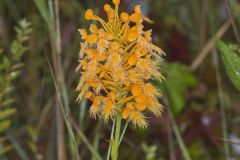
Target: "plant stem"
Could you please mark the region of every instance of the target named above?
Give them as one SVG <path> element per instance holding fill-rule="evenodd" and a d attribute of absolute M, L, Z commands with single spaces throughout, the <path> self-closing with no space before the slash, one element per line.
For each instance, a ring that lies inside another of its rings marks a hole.
<path fill-rule="evenodd" d="M 214 37 L 222 37 L 227 31 L 231 25 L 231 19 L 227 19 L 229 20 L 226 20 L 222 26 L 221 26 L 217 32 L 212 38 L 208 40 L 207 44 L 203 47 L 198 55 L 194 60 L 190 66 L 190 69 L 193 71 L 195 71 L 202 63 L 208 55 L 214 48 Z"/>
<path fill-rule="evenodd" d="M 73 131 L 71 124 L 71 120 L 69 118 L 69 113 L 66 113 L 64 110 L 64 106 L 63 102 L 61 98 L 61 94 L 58 87 L 57 86 L 56 80 L 54 76 L 53 68 L 51 67 L 49 59 L 47 57 L 47 62 L 49 66 L 52 78 L 53 78 L 54 85 L 56 90 L 57 98 L 58 101 L 63 114 L 64 119 L 67 126 L 68 131 L 70 135 L 72 142 L 73 145 L 75 150 L 74 151 L 76 154 L 76 159 L 79 160 L 81 159 L 78 151 L 78 147 L 76 141 Z"/>
<path fill-rule="evenodd" d="M 59 8 L 59 0 L 48 0 L 48 5 L 47 5 L 45 0 L 34 0 L 35 3 L 39 11 L 46 23 L 48 27 L 49 32 L 50 42 L 52 54 L 53 63 L 53 67 L 52 68 L 48 59 L 47 57 L 47 60 L 51 73 L 56 91 L 56 97 L 59 106 L 56 107 L 62 111 L 62 115 L 61 112 L 58 112 L 60 118 L 64 119 L 66 123 L 69 134 L 70 137 L 72 141 L 72 145 L 74 146 L 75 159 L 80 160 L 80 156 L 78 152 L 78 146 L 76 142 L 71 124 L 71 120 L 69 118 L 70 113 L 70 109 L 68 101 L 67 89 L 65 83 L 63 70 L 61 62 L 61 55 L 62 51 L 61 46 L 60 25 Z M 61 137 L 59 134 L 59 139 L 57 140 L 60 140 L 65 143 L 64 140 L 65 142 L 64 128 L 60 125 L 64 125 L 62 122 L 58 121 L 59 125 L 58 129 L 60 129 L 57 131 L 62 133 Z M 61 145 L 60 143 L 59 146 L 59 157 L 62 157 L 62 153 L 60 156 L 60 151 L 65 151 L 66 149 L 60 147 Z"/>
<path fill-rule="evenodd" d="M 120 145 L 122 141 L 127 128 L 128 124 L 128 123 L 127 121 L 123 130 L 120 138 L 119 145 Z"/>
<path fill-rule="evenodd" d="M 227 139 L 228 137 L 227 123 L 226 110 L 226 105 L 224 99 L 223 90 L 222 81 L 219 64 L 219 60 L 218 56 L 217 51 L 215 48 L 212 53 L 212 63 L 215 69 L 216 73 L 215 73 L 217 84 L 218 101 L 219 101 L 221 117 L 221 126 L 223 139 Z M 228 141 L 224 141 L 224 151 L 225 157 L 227 160 L 231 159 L 230 154 L 230 146 Z M 213 34 L 216 29 L 216 27 L 217 26 L 213 25 L 217 23 L 208 23 L 212 25 L 210 25 L 210 33 Z M 214 19 L 209 16 L 209 22 L 214 22 Z M 233 22 L 234 22 L 234 20 L 232 16 L 231 18 Z M 217 15 L 217 13 L 214 14 Z"/>
<path fill-rule="evenodd" d="M 218 97 L 220 106 L 221 120 L 221 130 L 222 128 L 223 139 L 228 139 L 227 121 L 226 112 L 226 105 L 225 105 L 223 92 L 221 76 L 219 67 L 219 63 L 216 50 L 213 53 L 213 58 L 216 71 L 217 86 L 218 90 Z M 228 160 L 230 160 L 230 148 L 229 143 L 228 141 L 224 141 L 224 148 L 225 158 Z"/>
<path fill-rule="evenodd" d="M 101 131 L 102 121 L 99 121 L 97 124 L 95 131 L 94 139 L 93 146 L 93 147 L 96 152 L 100 152 L 98 151 L 99 149 L 99 145 L 100 135 Z M 91 159 L 92 160 L 96 160 L 96 159 L 93 155 Z"/>
<path fill-rule="evenodd" d="M 63 95 L 63 91 L 64 89 L 62 85 L 63 81 L 62 71 L 61 58 L 62 51 L 61 46 L 60 27 L 59 7 L 59 5 L 58 0 L 52 0 L 48 2 L 54 6 L 49 5 L 49 9 L 50 13 L 54 18 L 54 22 L 53 20 L 55 34 L 53 42 L 52 42 L 54 47 L 52 51 L 52 55 L 54 58 L 54 70 L 58 89 L 59 88 L 61 96 Z M 57 151 L 58 159 L 61 160 L 66 160 L 67 158 L 66 153 L 65 134 L 65 130 L 63 114 L 64 114 L 58 104 L 58 105 L 56 108 L 56 112 L 57 122 L 56 120 L 57 126 Z M 66 107 L 65 100 L 63 98 L 63 102 L 66 109 Z"/>
<path fill-rule="evenodd" d="M 65 133 L 64 129 L 65 129 L 64 125 L 64 121 L 63 114 L 60 107 L 59 106 L 55 108 L 56 110 L 56 117 L 57 133 L 57 154 L 58 160 L 65 160 L 67 159 L 66 155 L 65 138 Z"/>
<path fill-rule="evenodd" d="M 171 127 L 173 127 L 173 131 L 176 137 L 177 142 L 178 142 L 180 149 L 183 155 L 183 158 L 186 160 L 191 160 L 191 158 L 187 150 L 187 148 L 182 137 L 178 127 L 175 120 L 172 112 L 170 108 L 171 107 L 167 107 L 170 120 L 173 126 Z"/>
<path fill-rule="evenodd" d="M 110 142 L 113 138 L 113 137 L 115 126 L 116 119 L 114 119 L 112 127 L 111 133 Z M 109 160 L 110 156 L 111 148 L 111 142 L 109 145 L 107 156 L 107 160 Z"/>
<path fill-rule="evenodd" d="M 79 119 L 79 124 L 81 125 L 79 125 L 82 130 L 84 130 L 84 125 L 82 124 L 86 123 L 84 121 L 85 114 L 88 113 L 86 111 L 87 103 L 87 99 L 85 98 L 83 98 L 80 105 L 80 109 L 79 116 L 80 114 Z"/>
<path fill-rule="evenodd" d="M 171 160 L 175 160 L 176 158 L 175 159 L 174 148 L 174 142 L 175 144 L 174 139 L 173 130 L 171 126 L 171 123 L 168 119 L 169 122 L 167 123 L 169 123 L 167 127 L 168 133 L 168 139 L 169 145 L 168 143 L 169 153 L 169 159 Z"/>
<path fill-rule="evenodd" d="M 87 138 L 82 131 L 73 120 L 72 123 L 72 124 L 77 133 L 82 140 L 86 145 L 86 146 L 90 151 L 92 154 L 92 156 L 94 156 L 96 160 L 102 160 L 101 156 L 99 154 L 94 148 L 88 140 Z"/>
<path fill-rule="evenodd" d="M 229 0 L 225 0 L 225 3 L 228 14 L 231 19 L 231 23 L 233 28 L 234 34 L 238 43 L 240 43 L 240 38 L 239 33 L 236 22 L 235 21 L 232 11 L 230 5 L 230 1 Z"/>
<path fill-rule="evenodd" d="M 111 154 L 112 160 L 117 160 L 118 158 L 118 151 L 120 138 L 121 124 L 121 117 L 118 113 L 116 119 L 115 137 L 114 140 L 111 139 L 110 145 L 112 145 L 111 149 L 112 147 Z"/>

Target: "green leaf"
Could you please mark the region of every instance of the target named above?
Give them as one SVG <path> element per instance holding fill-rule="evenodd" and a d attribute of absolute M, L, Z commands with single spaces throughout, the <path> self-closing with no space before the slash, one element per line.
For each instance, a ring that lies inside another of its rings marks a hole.
<path fill-rule="evenodd" d="M 8 87 L 7 85 L 7 89 L 6 87 L 4 91 L 3 90 L 3 95 L 7 95 L 8 94 L 14 90 L 14 87 L 9 85 Z"/>
<path fill-rule="evenodd" d="M 163 84 L 167 96 L 169 101 L 170 106 L 172 110 L 175 115 L 180 113 L 182 110 L 186 102 L 185 93 L 188 88 L 196 85 L 197 81 L 191 72 L 188 68 L 188 67 L 182 64 L 177 63 L 174 63 L 170 64 L 166 64 L 166 65 L 163 70 L 167 73 L 165 73 L 165 78 L 166 78 Z"/>
<path fill-rule="evenodd" d="M 25 150 L 24 146 L 21 145 L 19 141 L 13 134 L 13 132 L 9 132 L 8 135 L 8 139 L 12 145 L 14 149 L 20 158 L 22 160 L 30 160 L 30 158 L 29 158 L 27 153 L 26 152 L 26 148 Z"/>
<path fill-rule="evenodd" d="M 32 24 L 25 19 L 21 19 L 23 20 L 19 21 L 19 26 L 24 29 L 24 31 L 29 28 L 30 28 L 31 25 Z"/>
<path fill-rule="evenodd" d="M 14 64 L 12 67 L 12 70 L 16 70 L 21 68 L 26 64 L 22 63 L 16 63 L 18 64 Z"/>
<path fill-rule="evenodd" d="M 11 45 L 11 51 L 14 55 L 15 58 L 17 58 L 15 59 L 19 61 L 20 57 L 19 49 L 21 48 L 20 43 L 19 44 L 17 40 L 14 40 Z"/>
<path fill-rule="evenodd" d="M 31 23 L 24 19 L 20 21 L 19 22 L 19 27 L 16 27 L 15 30 L 17 34 L 16 39 L 12 42 L 11 46 L 11 50 L 13 54 L 13 59 L 19 61 L 20 59 L 23 55 L 28 49 L 29 48 L 24 46 L 24 42 L 25 42 L 29 39 L 29 35 L 31 31 Z"/>
<path fill-rule="evenodd" d="M 231 81 L 238 90 L 240 91 L 240 56 L 235 52 L 236 48 L 237 47 L 232 47 L 233 45 L 231 47 L 231 48 L 222 41 L 220 39 L 216 38 L 215 40 L 217 47 L 220 51 L 223 62 L 228 75 Z"/>
<path fill-rule="evenodd" d="M 2 143 L 8 139 L 5 137 L 0 137 L 0 143 Z"/>
<path fill-rule="evenodd" d="M 28 133 L 32 139 L 36 139 L 37 135 L 38 134 L 36 129 L 32 127 L 28 127 L 27 129 Z"/>
<path fill-rule="evenodd" d="M 115 139 L 112 140 L 109 141 L 109 142 L 112 148 L 111 147 L 112 150 L 111 155 L 112 159 L 118 159 L 116 157 L 118 156 L 113 154 L 114 152 L 115 154 L 118 146 L 117 147 L 115 141 L 114 143 Z"/>
<path fill-rule="evenodd" d="M 37 148 L 36 144 L 30 141 L 27 143 L 29 147 L 33 153 L 37 153 Z"/>
<path fill-rule="evenodd" d="M 5 70 L 9 68 L 11 64 L 10 60 L 5 56 L 3 58 L 3 62 L 0 62 L 0 69 L 4 69 Z"/>
<path fill-rule="evenodd" d="M 234 44 L 229 44 L 229 48 L 232 50 L 237 52 L 240 53 L 240 45 Z"/>
<path fill-rule="evenodd" d="M 34 0 L 35 3 L 40 13 L 43 18 L 48 24 L 52 21 L 51 18 L 49 11 L 47 7 L 46 1 L 44 0 Z"/>
<path fill-rule="evenodd" d="M 1 156 L 5 154 L 11 150 L 12 148 L 12 146 L 10 145 L 8 145 L 0 149 L 0 156 Z"/>
<path fill-rule="evenodd" d="M 20 75 L 20 71 L 15 71 L 11 72 L 8 76 L 7 79 L 11 81 L 14 80 Z"/>
<path fill-rule="evenodd" d="M 0 111 L 0 119 L 2 119 L 8 117 L 16 112 L 16 109 L 12 108 L 11 109 L 7 109 L 3 111 Z"/>
<path fill-rule="evenodd" d="M 141 146 L 145 154 L 145 160 L 155 160 L 156 158 L 156 152 L 158 148 L 157 149 L 157 145 L 148 145 L 145 143 L 144 142 Z"/>
<path fill-rule="evenodd" d="M 10 105 L 16 101 L 12 98 L 8 99 L 7 98 L 4 102 L 3 100 L 2 106 L 6 106 Z"/>
<path fill-rule="evenodd" d="M 5 121 L 0 122 L 0 133 L 4 131 L 10 126 L 11 122 L 9 120 L 5 120 Z"/>
<path fill-rule="evenodd" d="M 0 50 L 0 55 L 3 53 L 3 49 L 1 47 Z"/>

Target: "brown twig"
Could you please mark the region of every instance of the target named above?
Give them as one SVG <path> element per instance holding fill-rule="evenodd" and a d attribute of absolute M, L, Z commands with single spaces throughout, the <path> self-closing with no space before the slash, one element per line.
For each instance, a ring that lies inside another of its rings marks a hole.
<path fill-rule="evenodd" d="M 231 24 L 233 28 L 234 34 L 238 43 L 240 43 L 240 38 L 238 29 L 235 21 L 233 17 L 234 17 L 232 11 L 230 7 L 230 3 L 229 0 L 225 0 L 225 3 L 228 14 L 229 15 L 231 20 Z"/>
<path fill-rule="evenodd" d="M 55 76 L 57 81 L 57 85 L 60 91 L 62 91 L 62 84 L 61 86 L 62 80 L 61 55 L 61 46 L 60 27 L 59 6 L 59 4 L 58 0 L 53 0 L 53 7 L 55 16 L 54 21 L 55 19 L 55 50 L 56 52 L 54 56 L 53 56 L 55 60 L 56 64 L 55 65 L 55 71 L 56 75 Z M 63 114 L 60 107 L 56 107 L 56 113 L 57 133 L 57 141 L 58 145 L 57 146 L 57 150 L 58 160 L 65 160 L 67 159 L 66 154 L 65 134 L 65 131 Z"/>
<path fill-rule="evenodd" d="M 240 140 L 239 142 L 228 140 L 230 139 L 218 138 L 218 140 L 223 141 L 229 142 L 229 143 L 237 145 L 240 145 Z"/>
<path fill-rule="evenodd" d="M 57 131 L 57 154 L 58 160 L 67 160 L 66 153 L 65 135 L 64 119 L 63 118 L 62 112 L 60 108 L 61 107 L 56 107 L 56 115 Z"/>
<path fill-rule="evenodd" d="M 46 56 L 47 61 L 51 74 L 54 84 L 56 91 L 56 96 L 59 106 L 62 111 L 64 120 L 65 120 L 70 136 L 72 140 L 72 142 L 74 146 L 75 151 L 74 151 L 76 154 L 76 158 L 77 160 L 81 160 L 80 156 L 78 152 L 78 148 L 75 137 L 73 131 L 71 124 L 71 120 L 70 120 L 68 115 L 70 114 L 64 112 L 64 106 L 63 101 L 61 97 L 61 94 L 56 82 L 56 78 L 54 77 L 54 73 L 53 68 L 50 63 L 49 59 Z"/>
<path fill-rule="evenodd" d="M 191 65 L 190 68 L 193 71 L 195 71 L 207 56 L 210 52 L 213 48 L 214 50 L 214 38 L 215 36 L 220 37 L 222 37 L 228 29 L 230 27 L 231 23 L 231 19 L 228 19 L 221 27 L 217 32 L 214 37 L 209 40 L 205 46 L 198 55 Z"/>

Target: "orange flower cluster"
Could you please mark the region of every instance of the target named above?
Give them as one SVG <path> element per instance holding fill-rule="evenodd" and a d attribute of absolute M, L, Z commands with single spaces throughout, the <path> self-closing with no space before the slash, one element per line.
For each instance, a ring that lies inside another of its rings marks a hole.
<path fill-rule="evenodd" d="M 140 4 L 134 7 L 134 13 L 130 15 L 123 11 L 119 16 L 118 11 L 120 0 L 112 0 L 115 7 L 113 8 L 108 4 L 103 5 L 108 18 L 108 22 L 94 14 L 94 12 L 89 8 L 85 13 L 85 18 L 88 20 L 96 20 L 103 26 L 99 29 L 94 23 L 90 27 L 90 33 L 83 29 L 79 30 L 83 40 L 81 44 L 79 67 L 76 69 L 81 71 L 81 78 L 76 89 L 79 93 L 77 100 L 80 102 L 84 95 L 88 99 L 92 101 L 92 105 L 90 108 L 90 113 L 92 117 L 96 118 L 96 116 L 102 117 L 106 121 L 113 119 L 117 114 L 121 115 L 122 119 L 125 119 L 140 127 L 147 127 L 147 123 L 146 118 L 143 113 L 146 109 L 160 117 L 163 107 L 156 99 L 162 96 L 159 90 L 149 82 L 152 79 L 162 80 L 162 75 L 158 70 L 158 66 L 162 61 L 161 56 L 164 52 L 159 48 L 151 43 L 151 30 L 144 31 L 143 21 L 151 22 L 148 18 L 142 15 Z"/>

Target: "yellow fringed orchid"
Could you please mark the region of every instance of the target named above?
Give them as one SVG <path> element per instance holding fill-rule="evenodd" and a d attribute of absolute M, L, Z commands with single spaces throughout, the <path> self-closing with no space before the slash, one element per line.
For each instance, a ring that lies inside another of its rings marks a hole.
<path fill-rule="evenodd" d="M 158 66 L 161 64 L 163 51 L 152 43 L 151 30 L 144 30 L 143 22 L 145 21 L 151 23 L 149 19 L 142 14 L 141 7 L 140 5 L 135 6 L 133 14 L 129 14 L 125 12 L 118 13 L 118 11 L 120 0 L 112 0 L 114 7 L 113 9 L 110 4 L 105 4 L 103 8 L 107 15 L 108 19 L 106 21 L 96 15 L 93 10 L 89 9 L 85 12 L 85 16 L 86 20 L 95 20 L 99 22 L 98 26 L 94 24 L 90 25 L 89 32 L 85 29 L 79 29 L 83 41 L 81 45 L 79 65 L 77 69 L 82 75 L 76 90 L 80 93 L 77 99 L 79 102 L 84 96 L 92 102 L 90 109 L 90 115 L 95 118 L 98 116 L 102 118 L 106 121 L 114 119 L 117 114 L 121 115 L 122 119 L 125 119 L 140 127 L 147 127 L 147 122 L 144 113 L 148 110 L 152 112 L 157 116 L 160 116 L 163 109 L 157 98 L 161 97 L 161 92 L 148 81 L 154 78 L 161 81 L 163 78 L 161 74 L 158 70 Z"/>

